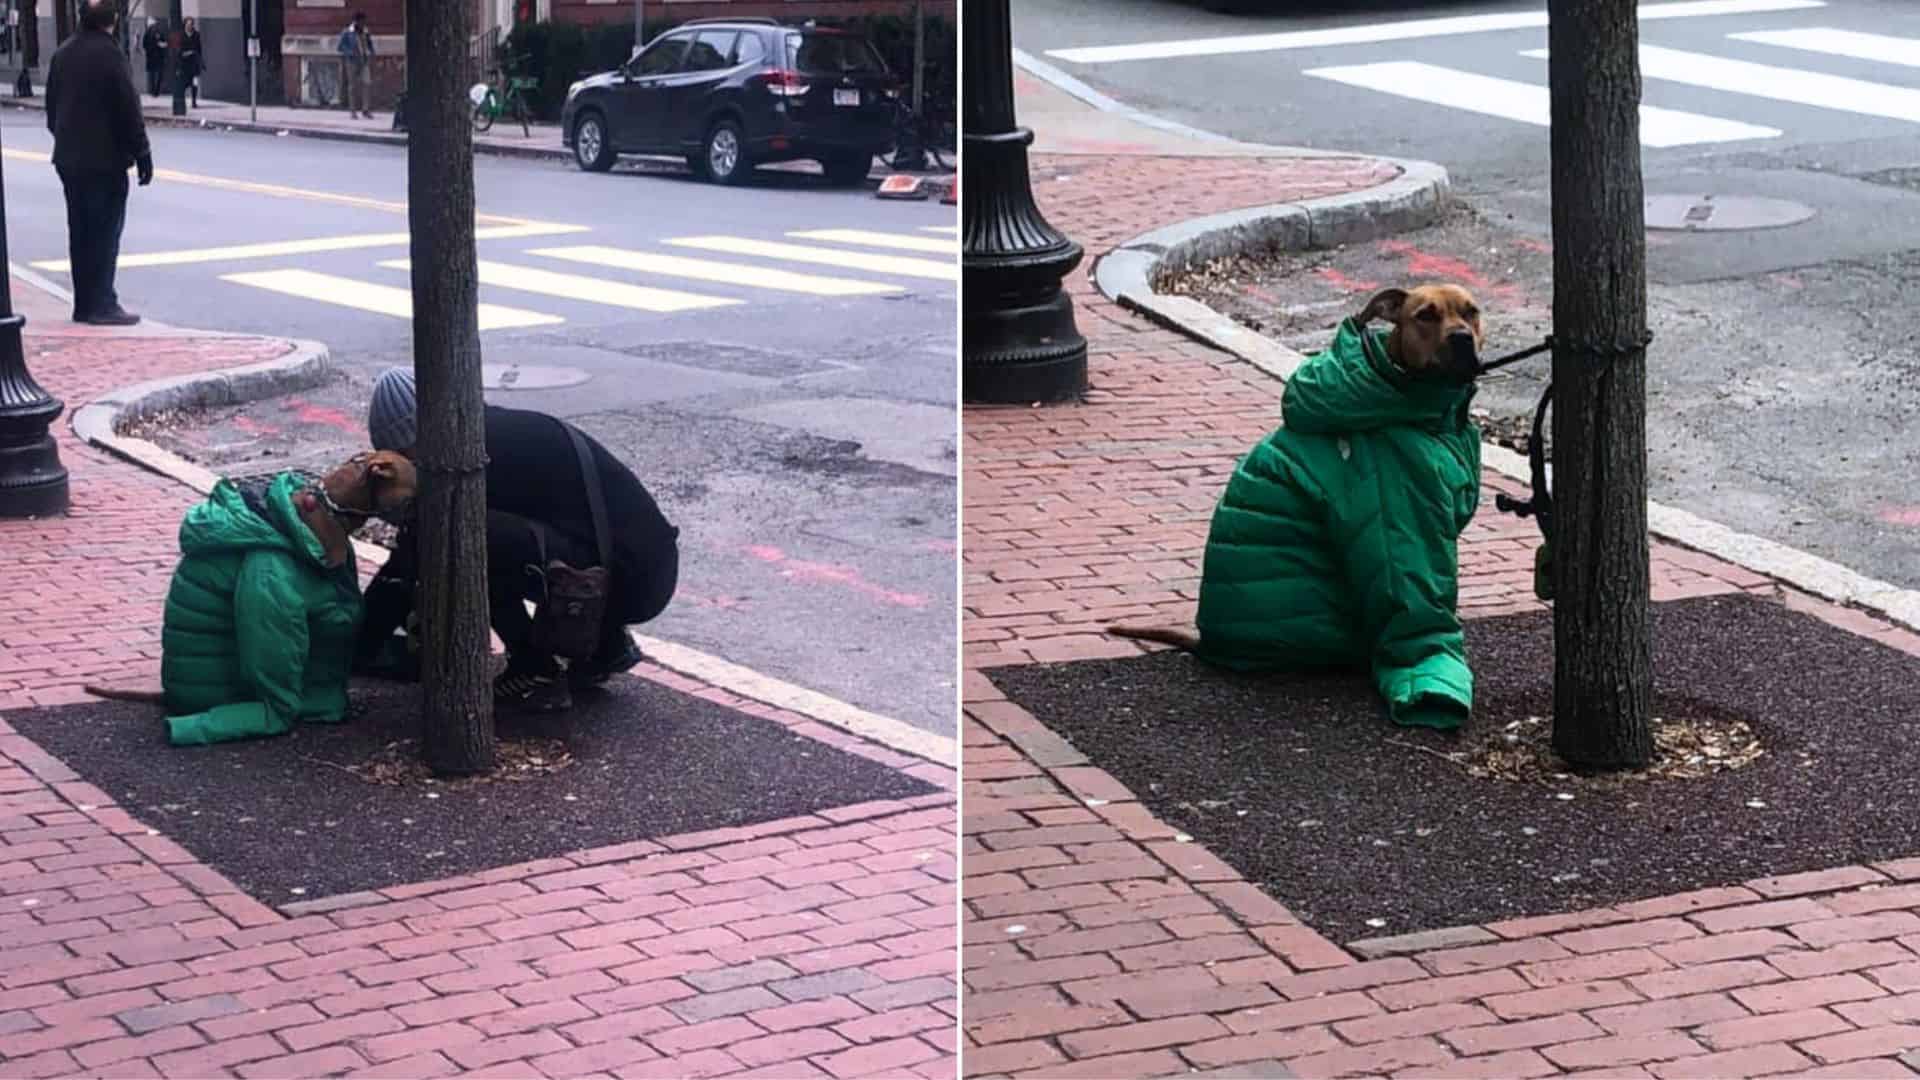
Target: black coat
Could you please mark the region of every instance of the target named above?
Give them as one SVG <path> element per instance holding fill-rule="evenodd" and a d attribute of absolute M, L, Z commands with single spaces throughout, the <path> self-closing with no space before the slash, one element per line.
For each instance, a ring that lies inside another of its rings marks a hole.
<path fill-rule="evenodd" d="M 103 31 L 87 30 L 75 34 L 55 51 L 49 62 L 45 94 L 47 128 L 54 136 L 53 165 L 68 172 L 121 172 L 151 154 L 145 124 L 128 61 L 113 38 Z"/>
<path fill-rule="evenodd" d="M 484 414 L 486 456 L 486 508 L 519 516 L 565 534 L 592 549 L 595 541 L 590 509 L 568 425 L 549 414 L 487 405 Z M 601 481 L 613 560 L 613 607 L 618 611 L 637 603 L 664 560 L 677 551 L 678 529 L 668 521 L 649 492 L 630 469 L 591 436 L 585 438 Z M 412 583 L 418 578 L 418 540 L 413 529 L 403 529 L 397 539 L 394 552 L 367 590 L 367 606 L 359 646 L 363 657 L 376 648 L 399 626 L 412 606 L 406 590 L 386 587 L 391 583 Z"/>

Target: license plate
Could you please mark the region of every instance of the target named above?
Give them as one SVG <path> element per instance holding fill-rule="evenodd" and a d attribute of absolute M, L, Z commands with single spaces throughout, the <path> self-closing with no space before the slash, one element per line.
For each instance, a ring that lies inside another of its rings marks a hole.
<path fill-rule="evenodd" d="M 833 94 L 833 101 L 836 106 L 849 106 L 856 107 L 860 105 L 860 91 L 856 88 L 851 89 L 835 88 Z"/>

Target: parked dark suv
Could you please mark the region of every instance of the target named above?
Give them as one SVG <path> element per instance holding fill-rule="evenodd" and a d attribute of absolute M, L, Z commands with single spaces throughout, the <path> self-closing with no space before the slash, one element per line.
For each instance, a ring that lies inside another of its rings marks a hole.
<path fill-rule="evenodd" d="M 695 173 L 723 184 L 738 183 L 755 165 L 798 159 L 817 159 L 834 183 L 857 184 L 866 178 L 874 157 L 892 149 L 898 87 L 876 49 L 860 36 L 821 28 L 784 26 L 769 18 L 692 21 L 658 37 L 621 69 L 586 78 L 570 86 L 562 117 L 563 142 L 584 170 L 606 171 L 620 154 L 683 154 Z"/>

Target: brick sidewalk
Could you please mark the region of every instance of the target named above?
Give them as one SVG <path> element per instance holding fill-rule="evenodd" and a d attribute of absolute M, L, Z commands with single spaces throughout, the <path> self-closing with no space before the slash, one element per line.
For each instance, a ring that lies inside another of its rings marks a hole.
<path fill-rule="evenodd" d="M 1836 1076 L 1912 1075 L 1898 1055 L 1920 1043 L 1920 885 L 1920 860 L 1739 885 L 1593 911 L 1426 934 L 1364 959 L 1328 942 L 1196 843 L 1182 842 L 1125 788 L 995 689 L 980 668 L 1135 654 L 1143 647 L 1099 633 L 1109 621 L 1191 625 L 1208 518 L 1236 459 L 1277 423 L 1281 385 L 1247 364 L 1127 313 L 1094 293 L 1084 268 L 1070 282 L 1090 350 L 1093 390 L 1083 407 L 970 409 L 965 413 L 963 877 L 964 1073 L 1135 1078 L 1220 1069 L 1219 1075 L 1537 1076 L 1594 1070 L 1617 1076 L 1742 1076 L 1807 1071 Z M 1096 255 L 1125 239 L 1180 219 L 1368 186 L 1367 170 L 1335 161 L 1037 157 L 1033 186 L 1049 219 Z M 1540 609 L 1531 592 L 1535 525 L 1492 510 L 1493 493 L 1522 487 L 1489 473 L 1482 511 L 1462 541 L 1462 609 L 1470 618 Z M 1920 655 L 1920 637 L 1694 552 L 1656 543 L 1653 572 L 1657 601 L 1743 590 L 1772 595 L 1839 626 Z"/>
<path fill-rule="evenodd" d="M 944 790 L 912 800 L 851 805 L 799 818 L 634 843 L 276 911 L 248 896 L 6 724 L 4 709 L 78 699 L 81 682 L 156 675 L 159 612 L 174 560 L 174 531 L 194 492 L 76 442 L 63 416 L 56 429 L 74 490 L 71 516 L 40 522 L 0 522 L 8 604 L 0 612 L 0 1077 L 49 1076 L 585 1076 L 951 1077 L 956 1067 L 954 773 L 647 664 L 639 677 L 789 726 L 792 732 L 901 769 Z M 130 338 L 59 327 L 27 339 L 31 370 L 69 409 L 104 390 L 149 378 L 258 361 L 286 352 L 286 343 L 248 338 Z"/>

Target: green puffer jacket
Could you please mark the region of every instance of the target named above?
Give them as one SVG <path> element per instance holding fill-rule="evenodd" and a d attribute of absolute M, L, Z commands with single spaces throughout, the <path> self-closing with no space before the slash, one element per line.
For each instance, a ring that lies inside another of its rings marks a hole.
<path fill-rule="evenodd" d="M 1366 331 L 1347 319 L 1328 349 L 1309 358 L 1285 386 L 1282 426 L 1241 460 L 1216 509 L 1205 554 L 1198 615 L 1202 657 L 1228 668 L 1253 671 L 1353 668 L 1370 663 L 1374 681 L 1396 724 L 1458 727 L 1471 712 L 1473 683 L 1457 613 L 1457 539 L 1476 511 L 1479 497 L 1480 433 L 1468 416 L 1475 387 L 1409 378 L 1387 358 L 1385 331 Z"/>
<path fill-rule="evenodd" d="M 162 677 L 171 743 L 187 746 L 286 733 L 295 719 L 335 723 L 345 718 L 350 662 L 361 609 L 361 596 L 352 558 L 333 570 L 324 566 L 322 545 L 299 516 L 292 499 L 306 484 L 297 473 L 282 473 L 260 495 L 249 497 L 230 481 L 222 480 L 207 499 L 187 512 L 178 535 L 182 556 L 171 583 L 164 611 Z"/>

